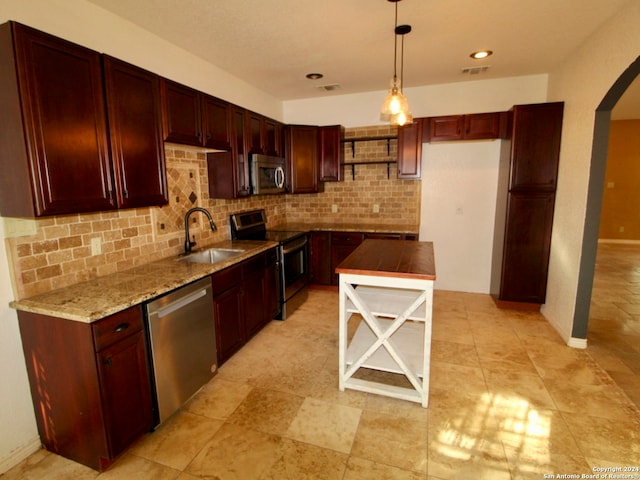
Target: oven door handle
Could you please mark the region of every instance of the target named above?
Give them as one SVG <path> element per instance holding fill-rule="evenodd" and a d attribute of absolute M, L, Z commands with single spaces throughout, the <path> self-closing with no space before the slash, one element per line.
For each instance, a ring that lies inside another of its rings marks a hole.
<path fill-rule="evenodd" d="M 286 255 L 290 253 L 300 249 L 306 245 L 307 243 L 307 238 L 306 236 L 302 238 L 303 239 L 293 241 L 286 245 L 286 248 L 283 247 L 283 252 L 282 250 L 283 255 Z"/>

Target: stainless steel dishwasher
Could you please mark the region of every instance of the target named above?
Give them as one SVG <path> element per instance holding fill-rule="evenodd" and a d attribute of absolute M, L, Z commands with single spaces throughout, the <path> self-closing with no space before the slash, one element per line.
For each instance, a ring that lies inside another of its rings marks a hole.
<path fill-rule="evenodd" d="M 217 368 L 216 341 L 212 296 L 211 279 L 207 277 L 173 291 L 146 304 L 149 336 L 157 405 L 158 423 L 162 423 L 213 377 Z"/>

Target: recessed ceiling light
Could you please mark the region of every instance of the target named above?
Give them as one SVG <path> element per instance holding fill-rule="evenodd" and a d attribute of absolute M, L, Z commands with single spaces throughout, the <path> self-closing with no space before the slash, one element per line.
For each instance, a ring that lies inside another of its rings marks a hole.
<path fill-rule="evenodd" d="M 477 51 L 470 54 L 470 57 L 474 59 L 483 59 L 493 54 L 494 53 L 490 50 L 479 50 L 481 51 Z"/>
<path fill-rule="evenodd" d="M 306 75 L 306 78 L 313 80 L 315 80 L 323 78 L 323 74 L 319 73 L 310 73 Z"/>

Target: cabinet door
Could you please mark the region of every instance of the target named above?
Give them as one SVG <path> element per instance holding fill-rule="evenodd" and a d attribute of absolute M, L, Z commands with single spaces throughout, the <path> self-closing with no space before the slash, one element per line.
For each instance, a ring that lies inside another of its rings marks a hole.
<path fill-rule="evenodd" d="M 264 142 L 265 154 L 280 157 L 284 157 L 283 145 L 282 147 L 283 140 L 282 136 L 283 136 L 282 124 L 272 119 L 264 118 L 264 136 L 265 134 Z"/>
<path fill-rule="evenodd" d="M 31 183 L 35 215 L 53 215 L 114 209 L 116 205 L 111 176 L 111 166 L 108 154 L 107 130 L 100 54 L 91 50 L 19 24 L 12 23 L 13 29 L 20 100 L 23 111 L 23 124 L 28 145 Z M 30 187 L 22 185 L 23 190 Z"/>
<path fill-rule="evenodd" d="M 231 150 L 231 109 L 229 103 L 211 96 L 205 94 L 201 95 L 202 101 L 201 105 L 203 118 L 202 116 L 204 139 L 204 146 L 210 148 L 224 150 Z"/>
<path fill-rule="evenodd" d="M 111 57 L 103 56 L 111 149 L 117 186 L 118 205 L 123 208 L 141 207 L 166 204 L 168 200 L 167 194 L 166 171 L 161 123 L 159 78 L 154 74 Z"/>
<path fill-rule="evenodd" d="M 286 148 L 288 164 L 288 173 L 289 193 L 316 193 L 318 190 L 318 127 L 312 126 L 295 125 L 286 127 Z"/>
<path fill-rule="evenodd" d="M 529 105 L 521 105 L 513 107 L 513 123 L 511 137 L 511 153 L 512 163 L 510 183 L 510 189 L 519 189 L 542 188 L 555 190 L 556 186 L 562 127 L 563 103 L 552 103 Z"/>
<path fill-rule="evenodd" d="M 203 146 L 201 118 L 201 112 L 200 93 L 193 89 L 166 79 L 162 79 L 162 89 L 163 129 L 165 141 L 197 146 Z"/>
<path fill-rule="evenodd" d="M 151 390 L 148 371 L 146 341 L 144 331 L 140 331 L 97 353 L 97 360 L 100 378 L 102 397 L 109 450 L 112 458 L 123 452 L 137 438 L 153 428 L 153 416 Z"/>
<path fill-rule="evenodd" d="M 497 112 L 493 112 L 491 113 L 470 114 L 464 116 L 464 139 L 492 139 L 500 137 L 501 113 Z"/>
<path fill-rule="evenodd" d="M 245 113 L 244 109 L 237 107 L 233 107 L 232 115 L 233 121 L 233 152 L 235 159 L 235 173 L 234 184 L 235 192 L 237 197 L 242 197 L 250 195 L 249 164 L 249 153 L 246 145 Z"/>
<path fill-rule="evenodd" d="M 460 140 L 463 136 L 463 131 L 464 115 L 449 115 L 451 116 L 432 117 L 429 119 L 430 127 L 430 142 Z"/>
<path fill-rule="evenodd" d="M 338 276 L 335 272 L 336 267 L 345 259 L 361 244 L 364 239 L 364 234 L 359 232 L 331 232 L 331 278 L 332 284 L 338 284 Z"/>
<path fill-rule="evenodd" d="M 398 128 L 398 151 L 397 166 L 399 179 L 421 179 L 422 134 L 422 120 L 418 119 L 413 123 Z"/>
<path fill-rule="evenodd" d="M 342 176 L 343 148 L 342 139 L 344 135 L 344 128 L 339 125 L 334 126 L 328 126 L 320 127 L 319 132 L 320 155 L 319 162 L 320 168 L 319 181 L 342 181 Z"/>
<path fill-rule="evenodd" d="M 242 319 L 243 312 L 241 300 L 242 296 L 240 285 L 236 285 L 214 297 L 213 304 L 216 329 L 217 353 L 218 364 L 219 366 L 241 348 L 245 341 L 245 336 Z"/>
<path fill-rule="evenodd" d="M 507 220 L 505 232 L 500 300 L 536 303 L 541 304 L 545 301 L 549 255 L 555 196 L 553 192 L 549 193 L 510 193 L 508 197 L 507 212 Z"/>
<path fill-rule="evenodd" d="M 271 318 L 266 318 L 265 299 L 265 258 L 262 254 L 242 263 L 244 317 L 246 337 L 247 339 L 255 335 Z"/>
<path fill-rule="evenodd" d="M 245 128 L 246 141 L 245 142 L 249 153 L 265 154 L 265 150 L 263 147 L 263 117 L 255 112 L 246 111 L 245 116 L 246 123 Z"/>
<path fill-rule="evenodd" d="M 331 232 L 311 232 L 310 236 L 309 263 L 310 283 L 322 285 L 332 285 L 331 259 Z"/>

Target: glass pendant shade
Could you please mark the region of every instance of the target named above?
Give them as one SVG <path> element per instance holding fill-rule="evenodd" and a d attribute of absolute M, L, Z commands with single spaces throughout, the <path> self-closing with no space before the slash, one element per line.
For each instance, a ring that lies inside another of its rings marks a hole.
<path fill-rule="evenodd" d="M 380 116 L 381 121 L 389 122 L 392 125 L 402 126 L 413 122 L 413 118 L 408 106 L 408 102 L 402 91 L 401 83 L 403 78 L 404 48 L 404 36 L 411 31 L 411 25 L 398 25 L 398 18 L 397 5 L 400 0 L 387 0 L 395 4 L 394 52 L 394 68 L 389 91 L 382 104 Z M 402 40 L 401 46 L 400 65 L 400 79 L 397 74 L 398 58 L 398 39 L 399 35 Z"/>
<path fill-rule="evenodd" d="M 408 123 L 412 123 L 412 116 L 409 110 L 408 102 L 401 89 L 400 82 L 395 76 L 391 81 L 391 86 L 388 94 L 384 100 L 381 109 L 380 117 L 381 121 L 389 122 L 393 125 L 403 125 Z"/>

